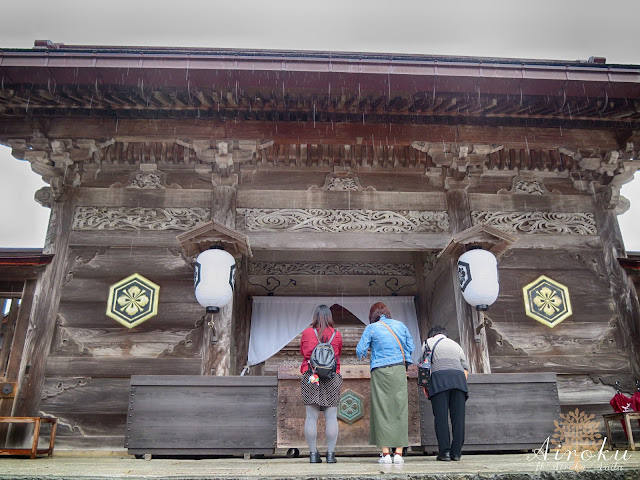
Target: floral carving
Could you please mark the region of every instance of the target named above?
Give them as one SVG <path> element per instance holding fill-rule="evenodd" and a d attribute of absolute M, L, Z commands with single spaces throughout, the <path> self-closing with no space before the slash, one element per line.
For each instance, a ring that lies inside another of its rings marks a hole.
<path fill-rule="evenodd" d="M 201 208 L 153 208 L 131 207 L 76 207 L 72 229 L 77 230 L 188 230 L 209 218 L 209 210 Z"/>
<path fill-rule="evenodd" d="M 309 190 L 341 191 L 358 191 L 367 190 L 376 191 L 373 187 L 369 186 L 365 188 L 361 185 L 357 175 L 351 172 L 339 172 L 335 173 L 329 173 L 325 179 L 324 185 L 320 188 L 315 186 L 310 187 Z"/>
<path fill-rule="evenodd" d="M 238 217 L 238 226 L 243 224 L 248 231 L 281 231 L 341 233 L 350 232 L 395 233 L 421 233 L 444 232 L 449 230 L 448 216 L 446 212 L 435 211 L 389 211 L 355 210 L 301 209 L 237 209 Z"/>
<path fill-rule="evenodd" d="M 597 235 L 597 230 L 594 215 L 590 213 L 566 213 L 544 212 L 504 212 L 494 211 L 490 212 L 472 211 L 473 225 L 484 223 L 509 233 L 545 234 Z"/>
<path fill-rule="evenodd" d="M 159 175 L 154 173 L 138 173 L 135 177 L 130 183 L 130 187 L 134 188 L 149 189 L 158 189 L 165 188 Z"/>
<path fill-rule="evenodd" d="M 358 187 L 354 179 L 350 178 L 345 178 L 333 177 L 329 182 L 327 186 L 327 190 L 337 190 L 344 191 L 348 190 L 353 191 L 357 191 Z"/>
<path fill-rule="evenodd" d="M 521 180 L 516 182 L 513 188 L 513 193 L 521 194 L 525 194 L 542 195 L 546 193 L 546 190 L 542 184 L 538 181 L 534 180 L 530 181 L 525 180 Z"/>
<path fill-rule="evenodd" d="M 129 289 L 123 290 L 123 293 L 117 298 L 117 302 L 121 310 L 122 310 L 129 316 L 134 316 L 146 306 L 149 302 L 149 297 L 136 285 L 132 285 Z"/>
<path fill-rule="evenodd" d="M 550 317 L 559 311 L 563 304 L 562 299 L 557 294 L 556 296 L 556 292 L 547 287 L 543 287 L 543 288 L 536 292 L 536 296 L 532 300 L 534 304 L 548 316 Z"/>
<path fill-rule="evenodd" d="M 281 262 L 277 263 L 267 262 L 255 262 L 250 264 L 249 273 L 254 276 L 269 275 L 382 275 L 415 276 L 415 270 L 413 264 L 369 263 L 343 263 L 309 262 L 287 263 Z"/>

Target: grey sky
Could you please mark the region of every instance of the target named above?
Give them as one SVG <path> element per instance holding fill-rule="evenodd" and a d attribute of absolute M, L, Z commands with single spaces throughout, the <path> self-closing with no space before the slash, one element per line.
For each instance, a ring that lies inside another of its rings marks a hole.
<path fill-rule="evenodd" d="M 592 56 L 605 56 L 608 63 L 640 65 L 638 22 L 640 18 L 640 0 L 539 0 L 535 2 L 510 0 L 450 0 L 443 2 L 420 0 L 379 1 L 375 0 L 327 0 L 320 2 L 273 0 L 196 1 L 190 0 L 148 2 L 131 0 L 112 0 L 108 2 L 59 0 L 55 1 L 5 2 L 2 7 L 3 27 L 0 33 L 0 48 L 31 48 L 35 39 L 45 39 L 70 45 L 130 45 L 379 52 L 569 60 L 585 60 Z M 43 245 L 47 210 L 35 203 L 33 194 L 42 184 L 37 175 L 28 171 L 29 166 L 12 158 L 5 147 L 0 149 L 0 247 L 39 247 Z M 623 187 L 623 194 L 632 201 L 632 210 L 619 218 L 627 249 L 640 251 L 640 224 L 637 220 L 640 209 L 640 180 Z"/>

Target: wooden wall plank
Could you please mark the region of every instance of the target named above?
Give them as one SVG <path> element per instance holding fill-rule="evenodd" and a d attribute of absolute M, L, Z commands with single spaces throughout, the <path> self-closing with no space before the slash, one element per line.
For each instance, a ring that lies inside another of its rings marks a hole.
<path fill-rule="evenodd" d="M 592 196 L 587 194 L 581 195 L 510 195 L 480 194 L 470 193 L 469 198 L 472 211 L 536 212 L 534 211 L 549 212 L 577 212 L 592 213 L 597 209 Z"/>
<path fill-rule="evenodd" d="M 88 329 L 57 326 L 56 335 L 52 344 L 51 357 L 69 357 L 73 356 L 103 358 L 106 362 L 110 358 L 133 356 L 151 358 L 168 356 L 173 351 L 179 349 L 181 358 L 200 358 L 201 352 L 195 344 L 202 336 L 202 328 L 189 330 L 168 329 L 164 330 L 158 329 L 143 331 L 139 329 L 128 329 L 123 326 L 98 329 Z"/>
<path fill-rule="evenodd" d="M 377 251 L 400 250 L 405 251 L 428 250 L 440 250 L 445 247 L 452 236 L 448 233 L 420 234 L 401 233 L 397 234 L 375 233 L 365 237 L 354 233 L 273 233 L 248 232 L 238 225 L 238 229 L 249 235 L 252 250 L 267 249 L 284 250 L 288 249 L 295 250 L 305 250 L 310 249 L 328 251 L 337 250 L 348 251 L 365 249 L 371 251 Z"/>
<path fill-rule="evenodd" d="M 446 199 L 445 194 L 438 192 L 430 193 L 416 192 L 409 195 L 403 192 L 353 191 L 342 192 L 338 191 L 290 191 L 284 190 L 279 192 L 259 190 L 238 190 L 238 208 L 312 208 L 335 209 L 371 209 L 375 206 L 375 210 L 415 210 L 446 211 Z"/>
<path fill-rule="evenodd" d="M 79 414 L 93 415 L 97 417 L 108 414 L 115 414 L 124 416 L 128 407 L 130 378 L 94 378 L 72 377 L 48 377 L 43 388 L 43 397 L 39 409 L 56 416 L 60 415 Z M 122 431 L 124 434 L 124 424 L 122 424 Z"/>
<path fill-rule="evenodd" d="M 122 137 L 123 131 L 128 135 L 161 140 L 183 138 L 204 138 L 272 139 L 281 142 L 297 143 L 302 137 L 309 143 L 319 144 L 340 143 L 356 144 L 359 136 L 367 146 L 370 139 L 392 139 L 395 145 L 408 145 L 411 141 L 454 142 L 467 142 L 483 144 L 500 144 L 508 148 L 544 148 L 555 149 L 559 146 L 598 146 L 603 149 L 619 149 L 615 132 L 606 130 L 565 128 L 561 130 L 538 127 L 515 127 L 503 126 L 499 128 L 476 125 L 404 124 L 297 122 L 263 122 L 259 121 L 227 122 L 198 119 L 181 119 L 178 123 L 174 120 L 156 119 L 83 119 L 82 129 L 77 129 L 77 119 L 59 118 L 52 121 L 46 133 L 50 139 L 83 138 L 105 138 Z M 31 137 L 33 133 L 33 126 L 29 119 L 21 120 L 10 119 L 0 121 L 0 130 L 6 138 Z M 328 137 L 327 131 L 333 132 Z"/>
<path fill-rule="evenodd" d="M 553 434 L 554 424 L 560 410 L 555 381 L 539 382 L 529 382 L 526 374 L 518 375 L 521 383 L 506 383 L 497 378 L 493 380 L 493 375 L 469 375 L 469 396 L 466 409 L 465 442 L 463 450 L 470 451 L 500 446 L 505 450 L 531 448 L 539 448 L 545 438 Z M 424 395 L 420 395 L 420 411 L 423 448 L 427 451 L 437 450 L 437 440 L 435 435 L 431 405 Z M 475 382 L 478 377 L 484 377 L 482 382 Z"/>
<path fill-rule="evenodd" d="M 198 304 L 192 292 L 193 299 L 185 297 L 183 302 L 164 302 L 161 294 L 158 310 L 158 314 L 145 322 L 135 327 L 135 331 L 148 332 L 158 329 L 187 329 L 194 328 L 196 323 L 201 320 L 205 312 L 203 307 Z M 106 299 L 102 301 L 64 301 L 60 304 L 58 321 L 66 327 L 83 328 L 108 328 L 120 325 L 105 314 L 106 308 Z"/>
<path fill-rule="evenodd" d="M 78 193 L 78 206 L 102 206 L 156 208 L 181 208 L 192 207 L 211 208 L 211 188 L 189 189 L 153 189 L 123 188 L 79 188 Z M 206 187 L 204 181 L 201 186 Z"/>
<path fill-rule="evenodd" d="M 518 355 L 512 356 L 491 356 L 492 372 L 521 372 L 525 373 L 532 372 L 555 372 L 559 374 L 586 374 L 593 373 L 595 364 L 599 374 L 614 374 L 629 375 L 630 371 L 627 355 L 620 354 L 597 354 L 586 356 L 563 355 L 543 356 Z"/>
<path fill-rule="evenodd" d="M 47 377 L 85 376 L 101 378 L 121 378 L 133 375 L 145 375 L 161 372 L 168 375 L 176 374 L 193 375 L 200 374 L 201 366 L 201 359 L 169 358 L 137 358 L 133 357 L 104 359 L 81 357 L 51 357 L 47 360 L 46 369 Z"/>
<path fill-rule="evenodd" d="M 88 278 L 74 277 L 64 288 L 61 295 L 61 301 L 66 302 L 95 302 L 97 301 L 104 302 L 106 311 L 106 304 L 108 297 L 108 292 L 109 286 L 125 278 L 133 273 L 139 273 L 145 277 L 145 271 L 137 272 L 127 271 L 121 273 L 117 276 L 114 275 L 111 279 L 107 278 Z M 160 279 L 148 278 L 152 281 L 160 286 L 160 291 L 159 298 L 161 303 L 177 303 L 182 302 L 186 299 L 192 299 L 194 294 L 192 276 L 180 279 Z"/>
<path fill-rule="evenodd" d="M 250 377 L 228 377 L 222 382 L 208 382 L 199 386 L 185 385 L 186 378 L 182 376 L 177 385 L 140 385 L 133 380 L 131 390 L 126 445 L 130 449 L 147 449 L 150 454 L 155 449 L 179 449 L 224 448 L 232 451 L 237 448 L 275 448 L 276 432 L 276 411 L 277 389 L 272 379 L 271 385 L 258 386 Z M 247 429 L 247 418 L 251 418 L 251 428 Z M 213 377 L 217 380 L 223 377 Z"/>

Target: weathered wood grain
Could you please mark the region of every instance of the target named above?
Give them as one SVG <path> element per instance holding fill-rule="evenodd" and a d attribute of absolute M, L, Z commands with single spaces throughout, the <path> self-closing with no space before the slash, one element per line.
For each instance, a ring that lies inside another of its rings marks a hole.
<path fill-rule="evenodd" d="M 69 244 L 75 246 L 99 246 L 131 248 L 138 247 L 156 247 L 177 248 L 181 247 L 176 239 L 176 235 L 183 232 L 176 230 L 155 231 L 147 230 L 143 231 L 115 230 L 108 236 L 101 235 L 102 231 L 69 231 Z"/>
<path fill-rule="evenodd" d="M 182 257 L 178 248 L 174 248 L 140 247 L 135 248 L 129 247 L 112 247 L 100 249 L 99 247 L 72 247 L 69 254 L 75 257 L 74 265 L 67 276 L 67 281 L 72 277 L 89 278 L 114 278 L 114 272 L 143 272 L 150 277 L 170 279 L 177 277 L 189 278 L 193 276 L 193 267 L 187 264 Z M 121 232 L 95 232 L 96 241 L 101 242 L 106 237 L 119 235 Z"/>
<path fill-rule="evenodd" d="M 558 394 L 561 406 L 567 405 L 568 406 L 574 405 L 578 406 L 593 405 L 605 405 L 610 408 L 609 402 L 616 392 L 614 387 L 597 382 L 587 376 L 577 375 L 557 375 Z"/>
<path fill-rule="evenodd" d="M 184 358 L 138 358 L 132 357 L 107 359 L 79 357 L 49 357 L 45 368 L 47 377 L 87 376 L 101 378 L 124 378 L 133 375 L 146 375 L 161 372 L 167 375 L 177 374 L 192 375 L 199 374 L 201 369 L 201 360 Z"/>
<path fill-rule="evenodd" d="M 596 209 L 592 196 L 586 194 L 581 195 L 504 195 L 480 194 L 470 193 L 469 198 L 470 209 L 473 211 L 483 211 L 528 212 L 537 211 L 560 212 L 576 212 L 593 213 Z"/>
<path fill-rule="evenodd" d="M 630 365 L 635 377 L 640 377 L 640 307 L 637 294 L 631 285 L 626 273 L 617 259 L 624 255 L 624 244 L 614 210 L 606 208 L 604 194 L 597 197 L 599 207 L 595 215 L 597 225 L 602 232 L 602 236 L 604 261 L 607 268 L 610 285 L 610 294 L 615 300 L 614 308 L 618 315 L 622 330 L 621 340 L 628 355 Z"/>
<path fill-rule="evenodd" d="M 182 302 L 164 302 L 161 295 L 158 314 L 147 321 L 135 327 L 134 330 L 138 332 L 148 332 L 158 329 L 191 329 L 201 320 L 205 312 L 203 307 L 198 304 L 192 292 L 191 298 L 185 297 Z M 118 326 L 117 322 L 105 315 L 106 307 L 106 299 L 102 301 L 62 301 L 58 311 L 58 321 L 65 326 L 77 328 L 105 328 Z"/>
<path fill-rule="evenodd" d="M 499 128 L 478 125 L 392 124 L 361 123 L 291 122 L 276 121 L 266 122 L 255 121 L 233 122 L 224 122 L 199 119 L 183 119 L 179 122 L 166 119 L 83 119 L 82 129 L 77 129 L 77 120 L 70 118 L 60 118 L 52 121 L 47 131 L 49 138 L 101 138 L 142 137 L 152 139 L 201 138 L 273 139 L 282 142 L 298 142 L 302 137 L 308 142 L 317 144 L 356 143 L 359 136 L 367 143 L 372 139 L 393 139 L 394 144 L 408 144 L 412 141 L 453 142 L 467 142 L 483 144 L 499 144 L 515 148 L 556 148 L 560 145 L 567 146 L 597 146 L 601 148 L 619 148 L 615 133 L 606 130 L 565 128 L 519 127 L 504 126 Z M 0 121 L 0 130 L 6 138 L 29 137 L 33 134 L 33 124 L 27 119 L 11 119 Z"/>
<path fill-rule="evenodd" d="M 144 277 L 146 272 L 142 271 L 136 272 L 128 270 L 110 278 L 82 278 L 74 277 L 70 282 L 66 284 L 61 295 L 61 301 L 68 302 L 104 302 L 105 310 L 110 286 L 134 273 L 138 273 Z M 194 298 L 193 284 L 193 280 L 192 276 L 182 278 L 162 279 L 148 278 L 160 287 L 159 300 L 160 303 L 180 303 Z"/>
<path fill-rule="evenodd" d="M 449 233 L 419 234 L 401 233 L 397 234 L 377 233 L 364 236 L 353 233 L 266 233 L 256 232 L 245 232 L 241 227 L 237 228 L 248 234 L 252 249 L 295 250 L 306 250 L 311 247 L 315 250 L 332 251 L 330 250 L 357 251 L 361 250 L 376 251 L 401 250 L 405 251 L 428 250 L 440 250 L 445 247 L 451 237 Z"/>
<path fill-rule="evenodd" d="M 449 260 L 452 278 L 458 325 L 458 330 L 460 337 L 460 343 L 466 355 L 471 373 L 491 373 L 489 351 L 485 330 L 476 330 L 481 323 L 480 314 L 471 307 L 465 300 L 459 287 L 457 258 Z M 447 191 L 447 198 L 449 221 L 452 234 L 457 234 L 472 227 L 470 200 L 468 192 L 462 190 Z"/>
<path fill-rule="evenodd" d="M 200 189 L 155 189 L 121 188 L 81 188 L 78 193 L 78 206 L 106 206 L 156 208 L 177 208 L 194 207 L 211 208 L 211 189 L 205 183 L 201 183 Z M 131 170 L 136 171 L 139 166 Z"/>
<path fill-rule="evenodd" d="M 250 277 L 248 291 L 251 296 L 261 296 L 273 291 L 276 295 L 297 296 L 295 295 L 329 296 L 343 295 L 347 291 L 349 295 L 358 296 L 381 296 L 398 294 L 403 295 L 415 295 L 418 291 L 415 277 L 367 275 L 303 275 L 262 275 Z"/>
<path fill-rule="evenodd" d="M 68 268 L 68 233 L 71 227 L 74 204 L 72 193 L 67 193 L 66 202 L 56 202 L 52 208 L 52 218 L 57 219 L 48 225 L 54 239 L 51 247 L 55 254 L 51 264 L 47 268 L 38 282 L 34 294 L 34 301 L 25 340 L 20 366 L 20 385 L 13 416 L 34 416 L 37 412 L 38 405 L 44 383 L 46 362 L 54 332 L 55 326 L 54 318 L 58 307 L 63 278 Z M 27 380 L 23 375 L 28 367 L 29 376 Z M 19 437 L 12 440 L 19 441 Z"/>
<path fill-rule="evenodd" d="M 619 327 L 608 322 L 590 323 L 565 321 L 552 329 L 528 317 L 510 321 L 493 321 L 491 326 L 486 328 L 490 339 L 491 355 L 512 354 L 533 355 L 571 355 L 582 356 L 601 353 L 618 354 L 622 351 L 622 346 L 617 343 L 615 337 Z"/>
<path fill-rule="evenodd" d="M 351 192 L 329 191 L 282 191 L 238 190 L 238 207 L 247 208 L 287 208 L 370 209 L 375 206 L 374 210 L 419 210 L 442 211 L 446 210 L 446 202 L 444 193 L 431 193 L 415 192 L 410 195 L 399 192 L 383 192 L 355 191 Z"/>
<path fill-rule="evenodd" d="M 457 277 L 457 272 L 455 278 L 451 268 L 451 262 L 446 258 L 442 257 L 436 264 L 426 277 L 425 281 L 427 288 L 428 307 L 430 314 L 430 324 L 432 327 L 437 325 L 445 328 L 449 337 L 457 342 L 460 342 L 460 333 L 458 327 L 458 318 L 456 307 L 454 288 L 456 288 L 454 281 Z"/>
<path fill-rule="evenodd" d="M 555 372 L 559 374 L 588 374 L 593 372 L 595 363 L 600 374 L 615 374 L 628 375 L 630 371 L 628 357 L 622 353 L 616 354 L 595 354 L 584 356 L 565 355 L 541 356 L 518 355 L 512 356 L 491 356 L 492 371 L 498 373 L 511 373 L 520 372 L 524 373 L 545 372 Z"/>
<path fill-rule="evenodd" d="M 555 381 L 533 381 L 536 374 L 510 375 L 515 381 L 505 381 L 499 376 L 492 379 L 493 375 L 470 375 L 468 382 L 469 396 L 466 407 L 465 442 L 463 451 L 495 449 L 499 446 L 501 450 L 539 448 L 543 441 L 554 433 L 553 421 L 557 419 L 560 409 Z M 434 428 L 432 409 L 429 401 L 421 393 L 420 401 L 421 435 L 422 444 L 424 451 L 437 451 L 437 441 Z M 483 382 L 475 382 L 480 377 Z"/>
<path fill-rule="evenodd" d="M 276 420 L 277 378 L 266 378 L 256 382 L 252 377 L 199 377 L 192 382 L 182 375 L 173 386 L 166 377 L 159 379 L 162 383 L 155 385 L 152 378 L 132 378 L 126 446 L 131 449 L 147 449 L 148 453 L 154 453 L 153 449 L 192 449 L 192 455 L 199 449 L 220 448 L 232 452 L 238 449 L 266 448 L 275 449 Z M 247 428 L 247 418 L 251 418 L 251 428 Z M 210 379 L 221 380 L 220 382 L 205 382 Z"/>
<path fill-rule="evenodd" d="M 112 328 L 90 329 L 58 326 L 52 346 L 51 357 L 75 356 L 79 351 L 83 357 L 88 356 L 105 359 L 130 356 L 153 358 L 160 356 L 165 352 L 170 351 L 181 342 L 190 341 L 186 338 L 197 329 L 186 330 L 170 329 L 166 330 L 158 329 L 143 331 L 136 329 L 128 329 L 123 326 L 116 326 Z M 186 358 L 200 358 L 201 353 L 191 340 L 189 349 L 182 349 L 181 355 Z M 115 321 L 112 325 L 119 325 Z"/>
<path fill-rule="evenodd" d="M 282 375 L 288 378 L 280 378 L 278 382 L 278 436 L 277 447 L 282 448 L 298 448 L 307 444 L 304 437 L 304 425 L 306 417 L 305 407 L 302 401 L 300 387 L 300 373 L 293 375 Z M 361 447 L 369 445 L 370 386 L 370 372 L 368 366 L 353 366 L 341 369 L 343 380 L 341 391 L 351 390 L 361 396 L 362 400 L 363 417 L 351 424 L 339 420 L 339 442 L 340 448 Z M 408 379 L 407 383 L 409 410 L 409 445 L 416 445 L 420 444 L 419 435 L 418 392 L 415 379 Z M 318 444 L 320 448 L 326 447 L 325 422 L 321 414 L 318 424 Z M 372 451 L 378 448 L 372 445 Z"/>
<path fill-rule="evenodd" d="M 108 414 L 125 415 L 128 405 L 129 378 L 115 378 L 47 377 L 43 389 L 43 397 L 40 403 L 40 410 L 48 412 L 55 416 L 74 414 L 92 414 L 97 417 Z"/>

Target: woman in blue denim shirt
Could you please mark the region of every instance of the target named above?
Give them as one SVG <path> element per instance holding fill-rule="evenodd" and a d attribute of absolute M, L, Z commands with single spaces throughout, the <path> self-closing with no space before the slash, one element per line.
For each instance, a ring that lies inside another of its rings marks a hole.
<path fill-rule="evenodd" d="M 369 315 L 370 324 L 366 327 L 356 349 L 358 358 L 363 359 L 369 350 L 371 351 L 371 396 L 370 419 L 370 442 L 383 449 L 379 463 L 388 464 L 401 464 L 405 462 L 402 456 L 403 448 L 408 446 L 408 407 L 407 380 L 405 363 L 411 363 L 411 355 L 415 347 L 408 329 L 403 323 L 393 319 L 386 305 L 379 302 L 371 307 Z M 395 447 L 395 456 L 391 459 L 389 446 Z"/>

